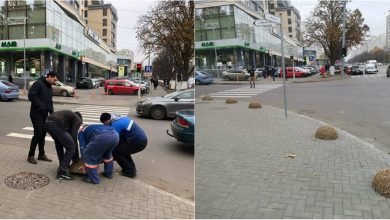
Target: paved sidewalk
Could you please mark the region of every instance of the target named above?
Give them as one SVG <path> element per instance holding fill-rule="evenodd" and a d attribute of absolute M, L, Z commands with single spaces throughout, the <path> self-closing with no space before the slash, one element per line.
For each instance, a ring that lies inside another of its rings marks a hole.
<path fill-rule="evenodd" d="M 147 185 L 137 180 L 128 178 L 115 174 L 113 179 L 107 179 L 101 176 L 101 183 L 97 185 L 88 184 L 81 181 L 81 176 L 72 181 L 61 181 L 54 178 L 58 164 L 55 160 L 51 163 L 39 161 L 37 165 L 33 165 L 26 162 L 25 153 L 25 148 L 7 145 L 0 145 L 2 152 L 0 159 L 0 175 L 3 182 L 6 177 L 23 172 L 30 172 L 42 174 L 50 178 L 50 183 L 45 187 L 30 191 L 7 187 L 4 183 L 0 185 L 0 218 L 50 218 L 54 219 L 59 218 L 63 219 L 68 218 L 97 218 L 101 219 L 106 218 L 194 218 L 194 204 L 190 201 L 185 200 L 156 188 Z"/>
<path fill-rule="evenodd" d="M 196 114 L 203 116 L 197 118 L 197 131 L 195 144 L 196 154 L 196 218 L 390 218 L 390 200 L 376 193 L 371 186 L 372 179 L 379 170 L 390 167 L 390 156 L 376 149 L 371 145 L 348 133 L 338 129 L 339 139 L 332 141 L 317 140 L 314 136 L 315 130 L 324 123 L 314 119 L 288 112 L 288 120 L 284 119 L 284 111 L 266 106 L 260 109 L 248 109 L 248 101 L 240 101 L 236 104 L 226 104 L 221 100 L 206 102 L 197 99 L 196 106 Z M 289 153 L 297 154 L 295 158 L 286 158 Z"/>

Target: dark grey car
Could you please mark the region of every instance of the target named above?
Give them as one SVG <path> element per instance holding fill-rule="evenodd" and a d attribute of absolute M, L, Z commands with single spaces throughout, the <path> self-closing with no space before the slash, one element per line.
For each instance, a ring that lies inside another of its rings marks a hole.
<path fill-rule="evenodd" d="M 176 111 L 184 109 L 194 109 L 194 98 L 195 89 L 189 89 L 187 90 L 182 90 L 171 93 L 164 96 L 158 97 L 152 97 L 144 99 L 138 102 L 136 107 L 136 111 L 138 115 L 148 117 L 159 120 L 167 118 L 174 118 L 176 115 Z"/>

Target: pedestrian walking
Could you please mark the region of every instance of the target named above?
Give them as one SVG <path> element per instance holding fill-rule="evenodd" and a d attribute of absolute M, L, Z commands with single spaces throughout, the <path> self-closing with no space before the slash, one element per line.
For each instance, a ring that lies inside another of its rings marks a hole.
<path fill-rule="evenodd" d="M 50 162 L 53 161 L 47 157 L 44 150 L 46 131 L 45 133 L 44 125 L 49 113 L 52 114 L 54 111 L 52 97 L 52 85 L 56 84 L 57 78 L 57 74 L 51 70 L 45 77 L 43 76 L 38 79 L 32 86 L 28 95 L 29 100 L 31 101 L 30 116 L 33 126 L 34 130 L 34 134 L 31 142 L 27 160 L 28 162 L 34 164 L 38 164 L 34 157 L 37 144 L 39 149 L 38 160 Z"/>
<path fill-rule="evenodd" d="M 268 70 L 269 66 L 265 66 L 263 70 L 263 76 L 265 80 L 267 78 Z"/>
<path fill-rule="evenodd" d="M 153 79 L 152 77 L 152 82 L 154 89 L 155 91 L 158 86 L 158 79 L 154 77 Z"/>
<path fill-rule="evenodd" d="M 139 152 L 145 149 L 147 145 L 147 136 L 143 129 L 135 122 L 131 118 L 127 116 L 112 115 L 108 113 L 102 113 L 100 118 L 101 122 L 107 125 L 111 125 L 120 135 L 120 139 L 118 144 L 114 150 L 112 155 L 122 169 L 121 175 L 131 178 L 133 178 L 136 176 L 137 170 L 134 162 L 131 155 Z"/>
<path fill-rule="evenodd" d="M 326 70 L 325 65 L 322 65 L 320 69 L 321 75 L 322 73 L 323 78 L 325 78 L 325 76 Z"/>
<path fill-rule="evenodd" d="M 59 162 L 59 166 L 57 172 L 56 179 L 71 180 L 73 179 L 69 172 L 70 163 L 72 160 L 74 164 L 79 161 L 79 156 L 77 140 L 77 134 L 80 127 L 82 123 L 82 115 L 78 112 L 73 112 L 69 110 L 63 110 L 52 113 L 47 119 L 45 123 L 45 130 L 50 134 L 54 141 L 57 154 Z"/>
<path fill-rule="evenodd" d="M 273 67 L 271 69 L 271 74 L 273 81 L 275 81 L 276 69 L 277 68 Z"/>
<path fill-rule="evenodd" d="M 255 81 L 256 77 L 255 75 L 255 71 L 252 67 L 249 71 L 250 77 L 250 88 L 253 88 L 251 87 L 255 88 Z"/>
<path fill-rule="evenodd" d="M 8 79 L 9 82 L 12 83 L 13 83 L 13 79 L 12 74 L 9 74 Z"/>
<path fill-rule="evenodd" d="M 98 172 L 98 166 L 103 160 L 104 166 L 104 170 L 103 175 L 111 180 L 113 177 L 113 160 L 112 151 L 117 145 L 119 141 L 119 136 L 113 127 L 107 125 L 101 124 L 93 124 L 91 125 L 86 125 L 80 127 L 78 135 L 80 147 L 80 152 L 84 163 L 84 167 L 87 174 L 87 176 L 82 178 L 82 181 L 93 184 L 99 184 L 100 180 Z"/>

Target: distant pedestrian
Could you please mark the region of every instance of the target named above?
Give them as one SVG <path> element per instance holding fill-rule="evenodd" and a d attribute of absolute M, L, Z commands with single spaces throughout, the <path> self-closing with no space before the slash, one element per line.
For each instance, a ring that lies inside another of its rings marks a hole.
<path fill-rule="evenodd" d="M 12 83 L 13 83 L 13 79 L 12 74 L 9 74 L 8 79 L 9 82 Z"/>
<path fill-rule="evenodd" d="M 263 76 L 265 80 L 267 78 L 268 70 L 269 66 L 265 66 L 263 70 Z"/>
<path fill-rule="evenodd" d="M 322 73 L 323 78 L 325 78 L 325 76 L 326 70 L 325 65 L 322 65 L 320 69 L 321 75 Z"/>
<path fill-rule="evenodd" d="M 47 157 L 44 150 L 45 140 L 46 133 L 44 129 L 44 125 L 49 113 L 52 114 L 54 111 L 52 97 L 52 85 L 56 84 L 57 78 L 57 74 L 51 70 L 45 77 L 43 76 L 36 81 L 32 86 L 29 92 L 28 97 L 31 102 L 30 115 L 34 130 L 34 134 L 31 142 L 27 160 L 28 162 L 34 164 L 38 164 L 34 157 L 37 144 L 39 149 L 38 160 L 50 162 L 53 161 Z"/>
<path fill-rule="evenodd" d="M 276 69 L 277 68 L 273 67 L 271 69 L 271 74 L 273 81 L 275 81 Z"/>
<path fill-rule="evenodd" d="M 94 124 L 90 125 L 80 126 L 78 137 L 80 146 L 80 150 L 82 158 L 84 163 L 84 167 L 88 177 L 83 177 L 81 181 L 93 184 L 99 184 L 100 180 L 98 170 L 98 166 L 103 160 L 104 166 L 104 171 L 103 175 L 111 180 L 113 177 L 113 158 L 112 153 L 113 149 L 117 146 L 119 140 L 119 136 L 113 127 L 107 125 L 101 124 Z"/>
<path fill-rule="evenodd" d="M 73 112 L 69 110 L 62 110 L 52 113 L 47 119 L 45 123 L 45 129 L 51 136 L 54 140 L 57 154 L 59 162 L 59 167 L 57 171 L 57 179 L 69 180 L 73 179 L 69 172 L 69 168 L 71 160 L 75 163 L 79 161 L 79 157 L 77 139 L 77 134 L 80 127 L 82 123 L 82 115 L 78 112 Z M 66 151 L 64 152 L 64 147 Z"/>
<path fill-rule="evenodd" d="M 158 86 L 158 79 L 155 77 L 153 77 L 151 81 L 153 85 L 154 89 L 155 91 Z"/>
<path fill-rule="evenodd" d="M 120 139 L 118 144 L 113 151 L 113 156 L 114 158 L 122 169 L 121 175 L 131 178 L 133 178 L 136 176 L 137 170 L 134 162 L 131 155 L 139 152 L 144 150 L 147 145 L 147 136 L 144 130 L 135 122 L 131 118 L 127 116 L 112 115 L 108 113 L 102 113 L 100 118 L 101 122 L 107 125 L 111 125 L 120 135 Z"/>
<path fill-rule="evenodd" d="M 251 87 L 255 88 L 255 79 L 256 81 L 255 71 L 252 67 L 249 71 L 250 77 L 250 88 L 253 88 Z"/>

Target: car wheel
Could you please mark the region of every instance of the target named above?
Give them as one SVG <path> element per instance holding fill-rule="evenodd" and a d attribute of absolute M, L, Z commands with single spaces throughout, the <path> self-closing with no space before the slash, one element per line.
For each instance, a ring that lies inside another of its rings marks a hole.
<path fill-rule="evenodd" d="M 196 80 L 195 83 L 195 85 L 200 85 L 200 81 L 198 80 Z"/>
<path fill-rule="evenodd" d="M 151 118 L 155 119 L 156 120 L 160 120 L 166 118 L 166 111 L 164 107 L 160 106 L 155 106 L 151 108 L 150 113 Z"/>
<path fill-rule="evenodd" d="M 89 89 L 93 89 L 93 85 L 91 84 L 89 87 Z"/>
<path fill-rule="evenodd" d="M 112 90 L 108 90 L 108 94 L 110 95 L 114 95 L 113 91 Z"/>
<path fill-rule="evenodd" d="M 60 93 L 61 96 L 66 97 L 68 96 L 68 92 L 66 90 L 62 90 Z"/>

